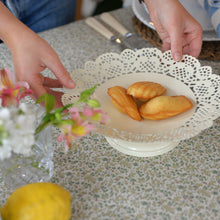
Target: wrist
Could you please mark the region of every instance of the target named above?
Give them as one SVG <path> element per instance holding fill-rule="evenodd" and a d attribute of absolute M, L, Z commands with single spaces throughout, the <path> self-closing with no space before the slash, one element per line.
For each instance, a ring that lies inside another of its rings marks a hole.
<path fill-rule="evenodd" d="M 20 39 L 22 39 L 22 35 L 24 35 L 28 30 L 30 31 L 28 27 L 27 27 L 12 14 L 2 3 L 1 1 L 0 3 L 0 39 L 11 49 L 10 47 L 14 44 Z"/>

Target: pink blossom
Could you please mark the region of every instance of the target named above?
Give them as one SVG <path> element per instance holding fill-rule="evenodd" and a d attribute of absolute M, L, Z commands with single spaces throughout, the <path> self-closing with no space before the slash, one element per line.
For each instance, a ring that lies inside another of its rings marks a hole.
<path fill-rule="evenodd" d="M 101 117 L 100 120 L 101 123 L 106 124 L 110 121 L 110 120 L 109 116 L 100 109 L 96 110 L 95 109 L 95 113 L 99 113 Z"/>
<path fill-rule="evenodd" d="M 93 117 L 94 113 L 94 109 L 92 108 L 86 107 L 88 108 L 84 108 L 83 111 L 83 113 L 84 115 L 89 117 Z"/>
<path fill-rule="evenodd" d="M 63 126 L 60 128 L 61 134 L 58 136 L 57 141 L 60 142 L 64 139 L 65 141 L 65 152 L 67 152 L 68 148 L 72 147 L 71 146 L 71 141 L 73 141 L 73 135 L 72 137 L 71 132 L 72 126 L 70 125 L 66 125 L 64 126 Z"/>
<path fill-rule="evenodd" d="M 80 116 L 79 110 L 75 107 L 72 107 L 69 111 L 70 116 L 74 121 L 74 119 L 78 119 Z"/>
<path fill-rule="evenodd" d="M 67 147 L 70 148 L 71 146 L 71 141 L 76 140 L 74 139 L 82 137 L 88 134 L 93 130 L 95 130 L 95 125 L 88 122 L 89 121 L 84 121 L 79 118 L 78 117 L 76 122 L 75 120 L 75 125 L 67 125 L 61 126 L 59 127 L 61 131 L 61 135 L 58 137 L 58 141 L 62 141 L 64 138 Z"/>
<path fill-rule="evenodd" d="M 20 100 L 26 96 L 31 94 L 33 93 L 29 88 L 29 86 L 27 82 L 23 82 L 21 81 L 16 83 L 14 75 L 7 69 L 1 69 L 0 72 L 0 82 L 1 80 L 0 89 L 0 97 L 2 100 L 2 106 L 10 106 L 14 105 L 18 106 Z"/>
<path fill-rule="evenodd" d="M 97 109 L 97 110 L 93 108 L 87 106 L 87 107 L 83 109 L 83 115 L 88 117 L 90 119 L 94 121 L 99 121 L 104 124 L 107 124 L 108 123 L 110 119 L 109 116 L 100 109 Z"/>

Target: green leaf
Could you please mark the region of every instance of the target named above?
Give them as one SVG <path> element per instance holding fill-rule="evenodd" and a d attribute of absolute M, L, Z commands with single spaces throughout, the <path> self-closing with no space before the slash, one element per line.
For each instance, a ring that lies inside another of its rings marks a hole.
<path fill-rule="evenodd" d="M 46 113 L 42 119 L 41 123 L 37 128 L 35 133 L 37 134 L 43 130 L 45 128 L 50 125 L 53 125 L 59 127 L 70 124 L 74 126 L 75 124 L 74 120 L 70 119 L 63 119 L 66 115 L 67 117 L 69 113 L 65 112 L 65 110 L 79 103 L 80 102 L 84 102 L 91 106 L 92 107 L 100 107 L 100 105 L 98 101 L 94 99 L 89 99 L 89 98 L 94 91 L 97 86 L 97 83 L 95 86 L 82 92 L 81 92 L 79 100 L 75 103 L 64 106 L 60 108 L 55 109 L 52 113 L 53 108 L 54 109 L 55 102 L 55 98 L 51 95 L 46 93 L 41 96 L 36 102 L 37 103 L 45 102 L 45 105 Z"/>
<path fill-rule="evenodd" d="M 85 90 L 81 92 L 79 100 L 76 102 L 85 102 L 91 95 L 95 90 L 98 85 L 97 83 L 95 86 L 89 89 Z"/>
<path fill-rule="evenodd" d="M 65 119 L 67 120 L 62 120 L 59 124 L 59 126 L 70 125 L 74 126 L 75 124 L 74 120 L 70 119 Z"/>
<path fill-rule="evenodd" d="M 68 104 L 68 105 L 55 109 L 55 115 L 57 113 L 61 113 L 68 108 L 74 105 L 72 104 Z"/>
<path fill-rule="evenodd" d="M 42 121 L 51 121 L 51 118 L 54 118 L 54 114 L 52 113 L 46 113 L 42 119 Z"/>
<path fill-rule="evenodd" d="M 99 100 L 94 99 L 90 99 L 85 102 L 90 106 L 94 108 L 100 107 L 101 106 L 99 102 L 97 101 Z"/>
<path fill-rule="evenodd" d="M 47 113 L 51 112 L 53 110 L 55 103 L 55 97 L 47 93 L 44 93 L 42 96 L 37 99 L 36 103 L 46 102 L 45 103 L 45 109 Z"/>
<path fill-rule="evenodd" d="M 61 121 L 62 119 L 62 117 L 60 112 L 55 112 L 54 117 L 55 115 L 56 120 Z"/>
<path fill-rule="evenodd" d="M 36 128 L 35 133 L 36 134 L 37 134 L 43 130 L 45 128 L 51 124 L 53 124 L 54 119 L 55 121 L 55 117 L 54 113 L 46 113 L 42 119 L 42 120 L 39 126 Z"/>
<path fill-rule="evenodd" d="M 45 128 L 51 124 L 51 122 L 49 121 L 47 121 L 42 123 L 36 128 L 35 133 L 36 134 L 40 133 L 43 129 L 44 131 L 44 127 Z"/>

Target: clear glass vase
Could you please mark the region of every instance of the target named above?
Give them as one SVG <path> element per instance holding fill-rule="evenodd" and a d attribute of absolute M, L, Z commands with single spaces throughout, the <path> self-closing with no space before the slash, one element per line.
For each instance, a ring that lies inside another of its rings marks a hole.
<path fill-rule="evenodd" d="M 36 136 L 35 143 L 33 146 L 31 155 L 29 157 L 20 154 L 12 153 L 12 157 L 0 161 L 0 174 L 4 184 L 12 190 L 27 184 L 35 182 L 45 182 L 49 181 L 53 174 L 53 154 L 52 137 L 52 133 L 51 126 L 48 126 L 41 132 Z M 39 108 L 36 113 L 37 115 L 37 120 L 36 124 L 38 124 L 42 117 L 42 109 L 40 112 Z"/>

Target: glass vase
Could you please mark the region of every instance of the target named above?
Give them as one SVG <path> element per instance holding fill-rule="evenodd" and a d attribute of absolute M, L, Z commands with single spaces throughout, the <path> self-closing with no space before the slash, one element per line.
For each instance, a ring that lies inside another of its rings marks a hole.
<path fill-rule="evenodd" d="M 12 153 L 11 157 L 0 161 L 0 176 L 6 186 L 13 190 L 29 183 L 38 182 L 45 182 L 49 181 L 53 174 L 53 154 L 52 137 L 52 133 L 51 126 L 48 126 L 35 137 L 35 142 L 32 148 L 31 156 L 25 156 L 21 154 Z M 36 113 L 37 115 L 36 126 L 43 116 L 42 111 L 38 109 Z"/>

